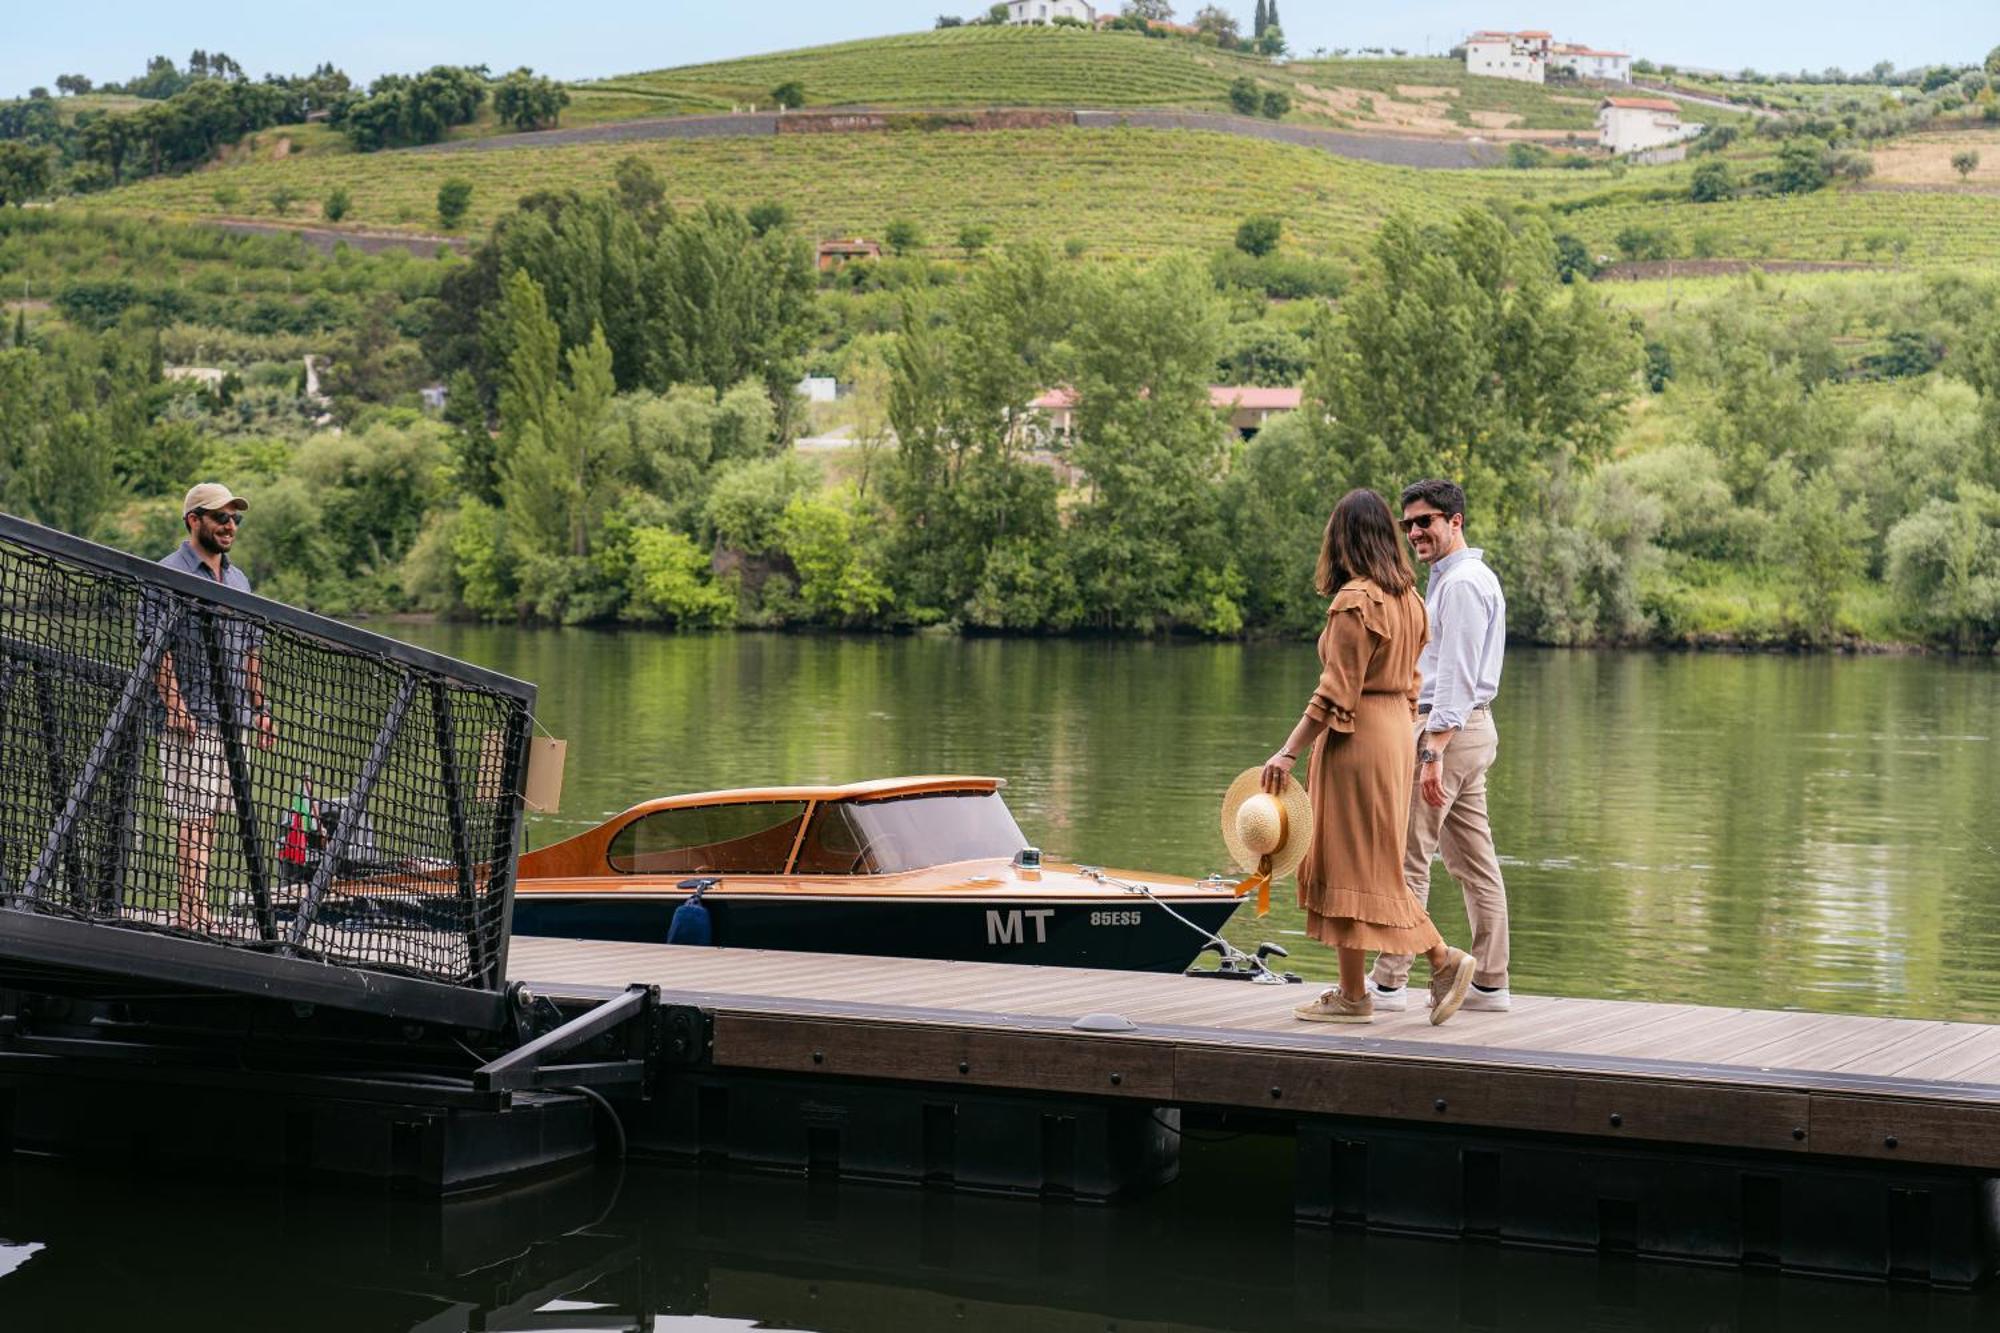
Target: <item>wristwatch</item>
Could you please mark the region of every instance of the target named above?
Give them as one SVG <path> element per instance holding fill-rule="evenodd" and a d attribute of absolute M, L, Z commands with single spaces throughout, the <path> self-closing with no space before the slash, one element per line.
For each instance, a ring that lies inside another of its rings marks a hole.
<path fill-rule="evenodd" d="M 1438 761 L 1441 757 L 1440 753 L 1424 745 L 1419 751 L 1418 758 L 1419 764 L 1429 764 Z"/>

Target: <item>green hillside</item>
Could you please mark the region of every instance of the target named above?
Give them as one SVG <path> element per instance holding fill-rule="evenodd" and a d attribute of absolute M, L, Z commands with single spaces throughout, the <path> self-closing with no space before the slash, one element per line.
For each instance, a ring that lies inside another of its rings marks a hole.
<path fill-rule="evenodd" d="M 530 188 L 608 188 L 617 161 L 636 154 L 662 172 L 675 203 L 780 201 L 809 235 L 879 234 L 891 219 L 916 220 L 935 250 L 947 249 L 962 223 L 991 224 L 997 241 L 1080 239 L 1096 253 L 1144 255 L 1181 248 L 1226 245 L 1244 214 L 1269 211 L 1286 218 L 1291 236 L 1310 248 L 1352 252 L 1393 210 L 1440 217 L 1465 203 L 1517 193 L 1525 178 L 1566 185 L 1572 173 L 1426 172 L 1343 159 L 1313 149 L 1218 134 L 1177 131 L 1067 129 L 969 134 L 824 135 L 500 149 L 461 155 L 383 153 L 291 161 L 253 161 L 222 172 L 150 180 L 101 198 L 102 202 L 182 215 L 272 213 L 268 201 L 280 188 L 291 192 L 290 220 L 310 220 L 325 192 L 343 185 L 353 198 L 348 224 L 435 230 L 434 199 L 441 179 L 460 176 L 475 186 L 466 232 L 477 232 Z"/>

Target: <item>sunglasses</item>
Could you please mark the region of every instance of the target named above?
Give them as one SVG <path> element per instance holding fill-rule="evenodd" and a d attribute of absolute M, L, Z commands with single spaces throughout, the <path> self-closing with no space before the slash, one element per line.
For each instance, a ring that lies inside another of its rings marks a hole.
<path fill-rule="evenodd" d="M 1402 527 L 1408 532 L 1427 531 L 1435 520 L 1446 519 L 1446 515 L 1434 512 L 1405 517 L 1401 522 Z"/>
<path fill-rule="evenodd" d="M 242 516 L 239 512 L 232 510 L 222 510 L 220 511 L 198 511 L 203 518 L 218 524 L 240 525 L 242 521 Z"/>

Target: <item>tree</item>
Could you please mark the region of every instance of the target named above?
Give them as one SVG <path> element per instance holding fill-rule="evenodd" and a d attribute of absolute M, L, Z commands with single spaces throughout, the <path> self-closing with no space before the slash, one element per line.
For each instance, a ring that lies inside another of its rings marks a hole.
<path fill-rule="evenodd" d="M 10 203 L 19 206 L 45 192 L 51 184 L 55 157 L 54 149 L 10 140 L 0 140 L 0 208 Z"/>
<path fill-rule="evenodd" d="M 1260 104 L 1260 95 L 1258 85 L 1249 76 L 1240 76 L 1231 82 L 1228 92 L 1229 101 L 1233 109 L 1243 115 L 1253 115 L 1258 112 Z"/>
<path fill-rule="evenodd" d="M 993 241 L 994 229 L 988 224 L 967 222 L 959 227 L 956 237 L 956 242 L 963 250 L 967 259 L 972 259 Z"/>
<path fill-rule="evenodd" d="M 274 214 L 281 217 L 288 215 L 289 209 L 298 197 L 296 192 L 288 186 L 281 185 L 272 189 L 267 197 Z"/>
<path fill-rule="evenodd" d="M 1149 22 L 1172 22 L 1174 15 L 1174 10 L 1170 0 L 1128 0 L 1121 12 L 1125 16 Z"/>
<path fill-rule="evenodd" d="M 1377 234 L 1363 278 L 1346 294 L 1337 320 L 1324 330 L 1308 383 L 1309 414 L 1321 449 L 1317 478 L 1323 495 L 1351 485 L 1371 485 L 1388 493 L 1412 476 L 1457 477 L 1497 523 L 1532 510 L 1551 479 L 1606 457 L 1620 420 L 1620 406 L 1632 391 L 1639 359 L 1638 339 L 1585 284 L 1562 288 L 1555 273 L 1555 244 L 1543 224 L 1531 220 L 1514 229 L 1490 211 L 1471 209 L 1445 230 L 1427 229 L 1404 217 L 1392 217 Z"/>
<path fill-rule="evenodd" d="M 796 80 L 788 80 L 776 86 L 769 95 L 776 106 L 787 109 L 802 107 L 805 103 L 806 95 L 802 83 Z"/>
<path fill-rule="evenodd" d="M 1266 7 L 1266 0 L 1256 0 L 1254 11 L 1252 30 L 1253 37 L 1261 38 L 1269 22 L 1268 13 Z"/>
<path fill-rule="evenodd" d="M 1963 181 L 1980 165 L 1980 154 L 1975 150 L 1964 150 L 1954 154 L 1951 158 L 1951 165 Z"/>
<path fill-rule="evenodd" d="M 1272 88 L 1264 91 L 1261 102 L 1261 112 L 1264 117 L 1275 120 L 1280 119 L 1291 110 L 1291 98 L 1284 90 Z"/>
<path fill-rule="evenodd" d="M 893 254 L 900 256 L 923 244 L 922 234 L 917 224 L 906 218 L 898 218 L 886 224 L 883 235 Z"/>
<path fill-rule="evenodd" d="M 665 182 L 655 168 L 643 159 L 634 155 L 629 155 L 618 162 L 614 174 L 615 187 L 618 200 L 623 208 L 634 215 L 649 216 L 665 202 Z"/>
<path fill-rule="evenodd" d="M 1699 203 L 1723 202 L 1734 198 L 1736 189 L 1728 163 L 1720 159 L 1712 158 L 1700 163 L 1695 169 L 1691 179 L 1689 196 L 1692 202 Z"/>
<path fill-rule="evenodd" d="M 462 178 L 453 177 L 446 180 L 439 186 L 436 197 L 436 210 L 440 222 L 447 230 L 454 229 L 462 222 L 470 206 L 473 190 L 472 183 Z"/>
<path fill-rule="evenodd" d="M 1993 76 L 2000 76 L 2000 46 L 1996 46 L 1987 55 L 1984 62 L 1985 72 Z"/>
<path fill-rule="evenodd" d="M 92 80 L 82 74 L 64 74 L 56 77 L 55 86 L 60 92 L 71 95 L 89 94 L 93 86 Z"/>
<path fill-rule="evenodd" d="M 1597 265 L 1589 250 L 1580 239 L 1569 233 L 1562 233 L 1554 236 L 1555 267 L 1560 280 L 1565 284 L 1571 283 L 1579 276 L 1590 278 L 1596 275 Z"/>
<path fill-rule="evenodd" d="M 593 329 L 589 343 L 560 357 L 557 332 L 539 286 L 518 270 L 506 279 L 502 316 L 509 330 L 510 351 L 500 401 L 504 441 L 500 485 L 512 543 L 523 556 L 588 556 L 599 521 L 611 502 L 618 438 L 602 429 L 613 392 L 610 351 L 600 329 Z"/>
<path fill-rule="evenodd" d="M 775 229 L 783 228 L 790 223 L 791 217 L 788 207 L 774 201 L 765 201 L 751 206 L 744 214 L 754 236 L 761 237 Z"/>
<path fill-rule="evenodd" d="M 1240 43 L 1240 33 L 1236 19 L 1217 5 L 1209 4 L 1195 13 L 1192 25 L 1197 32 L 1213 40 L 1215 44 L 1226 49 L 1232 49 Z"/>
<path fill-rule="evenodd" d="M 806 348 L 812 315 L 813 272 L 808 244 L 795 233 L 781 228 L 756 237 L 747 220 L 733 209 L 712 204 L 663 230 L 646 275 L 648 382 L 658 387 L 697 382 L 722 391 L 749 377 L 761 380 L 782 415 L 792 409 L 791 387 L 798 379 L 798 358 Z"/>
<path fill-rule="evenodd" d="M 337 223 L 345 217 L 351 206 L 351 197 L 346 187 L 335 187 L 325 198 L 322 204 L 322 217 L 327 221 Z"/>
<path fill-rule="evenodd" d="M 1255 43 L 1257 53 L 1272 59 L 1279 59 L 1288 55 L 1288 44 L 1282 29 L 1276 22 L 1270 22 Z"/>
<path fill-rule="evenodd" d="M 1779 194 L 1809 193 L 1823 188 L 1830 177 L 1826 163 L 1827 147 L 1823 141 L 1807 136 L 1788 141 L 1779 149 L 1777 166 L 1772 174 L 1772 184 Z"/>
<path fill-rule="evenodd" d="M 1246 218 L 1240 223 L 1235 236 L 1235 245 L 1238 250 L 1254 257 L 1262 257 L 1275 252 L 1281 238 L 1282 220 L 1272 215 L 1253 215 Z"/>
<path fill-rule="evenodd" d="M 568 91 L 547 76 L 536 76 L 530 68 L 523 66 L 509 73 L 496 84 L 492 93 L 495 114 L 501 123 L 522 131 L 552 128 L 558 124 L 561 111 L 571 100 Z"/>

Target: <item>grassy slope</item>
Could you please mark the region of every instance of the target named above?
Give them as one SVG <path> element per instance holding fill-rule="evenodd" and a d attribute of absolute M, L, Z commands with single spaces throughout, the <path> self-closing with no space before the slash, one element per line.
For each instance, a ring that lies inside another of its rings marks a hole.
<path fill-rule="evenodd" d="M 677 205 L 716 198 L 744 205 L 769 198 L 785 203 L 809 235 L 880 234 L 888 220 L 915 219 L 935 247 L 944 248 L 963 222 L 989 222 L 998 241 L 1083 239 L 1098 254 L 1151 254 L 1178 248 L 1226 245 L 1244 214 L 1262 209 L 1285 217 L 1291 237 L 1308 248 L 1352 252 L 1392 210 L 1430 216 L 1518 190 L 1523 172 L 1419 172 L 1338 158 L 1312 149 L 1206 133 L 1133 130 L 1053 130 L 971 134 L 810 136 L 657 142 L 491 151 L 468 155 L 378 154 L 296 161 L 252 161 L 222 172 L 147 181 L 102 198 L 103 202 L 182 215 L 269 210 L 264 201 L 281 185 L 298 195 L 291 220 L 310 220 L 326 190 L 343 184 L 352 195 L 351 225 L 430 228 L 439 181 L 457 175 L 475 184 L 468 231 L 477 231 L 529 188 L 606 188 L 619 159 L 636 154 L 661 170 Z M 225 210 L 213 196 L 224 180 L 239 191 L 236 206 Z"/>
<path fill-rule="evenodd" d="M 584 87 L 676 98 L 688 109 L 721 109 L 748 103 L 769 104 L 772 88 L 792 80 L 804 86 L 808 105 L 951 106 L 971 105 L 1144 106 L 1228 110 L 1228 85 L 1239 76 L 1292 93 L 1294 121 L 1402 128 L 1407 117 L 1424 117 L 1426 101 L 1440 133 L 1470 130 L 1466 112 L 1497 111 L 1519 115 L 1522 129 L 1588 130 L 1594 125 L 1593 94 L 1467 77 L 1461 62 L 1443 59 L 1298 61 L 1282 64 L 1180 40 L 1063 28 L 979 26 L 915 33 L 622 76 Z M 1370 95 L 1377 109 L 1356 108 L 1345 92 Z M 1446 89 L 1442 94 L 1397 95 L 1400 86 Z"/>

